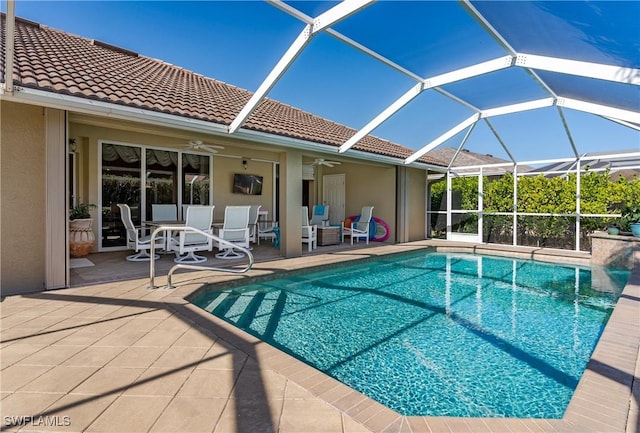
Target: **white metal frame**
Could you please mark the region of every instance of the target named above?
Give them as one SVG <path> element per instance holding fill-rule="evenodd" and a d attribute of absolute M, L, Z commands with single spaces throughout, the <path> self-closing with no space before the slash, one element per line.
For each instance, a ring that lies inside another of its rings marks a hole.
<path fill-rule="evenodd" d="M 581 218 L 621 217 L 618 213 L 604 214 L 582 214 L 581 209 L 581 174 L 585 173 L 583 161 L 592 160 L 599 155 L 588 154 L 573 158 L 565 158 L 529 161 L 518 163 L 506 163 L 450 167 L 446 174 L 447 180 L 446 193 L 447 206 L 445 211 L 427 209 L 427 223 L 425 235 L 429 237 L 431 215 L 446 214 L 446 240 L 482 243 L 484 238 L 483 227 L 483 219 L 485 215 L 508 216 L 513 216 L 513 234 L 512 245 L 518 245 L 517 218 L 521 216 L 554 217 L 571 217 L 576 219 L 575 230 L 575 250 L 580 251 Z M 518 187 L 518 181 L 520 177 L 543 174 L 540 171 L 528 172 L 519 172 L 518 167 L 523 165 L 552 164 L 559 162 L 572 162 L 576 163 L 570 169 L 558 171 L 547 171 L 543 173 L 564 175 L 570 173 L 576 173 L 576 212 L 564 214 L 517 212 Z M 514 175 L 513 200 L 513 212 L 486 212 L 483 208 L 483 178 L 488 168 L 500 168 L 511 169 Z M 452 210 L 452 190 L 451 179 L 456 176 L 478 176 L 478 209 L 472 210 Z M 452 214 L 473 214 L 478 213 L 478 234 L 461 234 L 452 232 Z M 611 160 L 640 159 L 640 152 L 616 153 L 601 155 Z M 625 168 L 640 170 L 640 164 L 625 166 Z M 590 172 L 606 171 L 606 168 L 589 168 Z M 430 203 L 430 189 L 427 187 L 427 204 Z"/>
<path fill-rule="evenodd" d="M 370 5 L 371 1 L 361 0 L 345 1 L 315 18 L 310 17 L 280 0 L 269 0 L 270 3 L 306 24 L 305 28 L 292 44 L 233 122 L 229 128 L 230 133 L 236 132 L 252 111 L 285 72 L 317 32 L 324 31 L 343 42 L 416 81 L 414 85 L 339 147 L 338 152 L 343 153 L 348 151 L 363 138 L 401 109 L 424 91 L 431 89 L 444 95 L 472 110 L 474 114 L 439 136 L 404 160 L 404 164 L 412 164 L 427 153 L 482 119 L 555 105 L 593 114 L 634 129 L 640 129 L 640 113 L 558 96 L 539 76 L 536 71 L 541 70 L 633 85 L 640 85 L 640 69 L 622 67 L 611 65 L 571 60 L 518 52 L 508 42 L 468 0 L 462 0 L 461 4 L 505 50 L 508 55 L 427 78 L 406 69 L 367 47 L 360 44 L 332 29 L 332 25 Z M 440 86 L 512 67 L 522 67 L 547 92 L 550 97 L 511 105 L 495 107 L 481 111 L 468 102 L 444 90 Z M 577 157 L 577 151 L 563 113 L 558 111 L 572 148 Z M 486 122 L 512 159 L 512 155 L 491 124 Z"/>

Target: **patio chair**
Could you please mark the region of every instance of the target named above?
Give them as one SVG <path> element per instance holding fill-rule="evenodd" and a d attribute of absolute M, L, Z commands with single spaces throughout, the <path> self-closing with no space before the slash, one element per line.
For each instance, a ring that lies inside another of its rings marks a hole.
<path fill-rule="evenodd" d="M 152 221 L 156 222 L 165 221 L 170 221 L 174 222 L 178 220 L 177 213 L 177 204 L 152 204 Z"/>
<path fill-rule="evenodd" d="M 359 220 L 352 222 L 350 227 L 342 226 L 342 242 L 344 242 L 344 237 L 349 235 L 351 245 L 353 245 L 354 238 L 359 241 L 360 238 L 365 238 L 367 246 L 369 244 L 370 232 L 370 222 L 372 218 L 373 206 L 366 206 L 362 208 Z"/>
<path fill-rule="evenodd" d="M 260 239 L 271 239 L 274 247 L 279 246 L 277 242 L 279 238 L 279 229 L 277 221 L 271 221 L 267 227 L 266 222 L 259 223 L 258 226 L 257 240 L 258 246 L 260 243 Z"/>
<path fill-rule="evenodd" d="M 196 255 L 195 251 L 211 251 L 213 248 L 213 239 L 199 233 L 184 231 L 180 231 L 177 236 L 172 237 L 169 248 L 176 253 L 176 257 L 173 262 L 186 264 L 201 263 L 208 259 L 204 256 Z M 213 211 L 215 206 L 190 206 L 186 212 L 185 226 L 195 228 L 207 233 L 212 233 Z"/>
<path fill-rule="evenodd" d="M 302 228 L 302 243 L 308 244 L 308 251 L 312 251 L 312 250 L 317 248 L 317 225 L 311 225 L 309 219 L 308 214 L 308 210 L 307 206 L 302 206 L 302 222 L 301 220 Z"/>
<path fill-rule="evenodd" d="M 310 225 L 314 225 L 321 226 L 328 225 L 329 217 L 329 205 L 314 205 L 313 208 L 312 215 L 310 221 Z"/>
<path fill-rule="evenodd" d="M 250 241 L 254 243 L 258 243 L 258 225 L 259 211 L 262 205 L 250 205 L 249 217 Z"/>
<path fill-rule="evenodd" d="M 130 207 L 126 204 L 118 204 L 120 211 L 121 218 L 126 230 L 126 234 L 127 248 L 135 250 L 136 254 L 125 257 L 127 261 L 149 261 L 151 257 L 148 251 L 151 249 L 152 244 L 150 235 L 145 235 L 143 229 L 135 226 L 132 219 Z M 165 240 L 163 236 L 158 236 L 154 242 L 155 247 L 159 250 L 165 247 Z M 154 254 L 154 260 L 159 258 L 159 254 Z"/>
<path fill-rule="evenodd" d="M 223 226 L 219 231 L 218 236 L 222 239 L 244 248 L 249 248 L 250 237 L 249 220 L 250 206 L 227 206 L 225 209 L 225 214 Z M 226 244 L 218 243 L 218 249 L 221 251 L 214 256 L 217 258 L 226 259 L 244 258 L 244 254 L 234 249 L 234 247 Z"/>

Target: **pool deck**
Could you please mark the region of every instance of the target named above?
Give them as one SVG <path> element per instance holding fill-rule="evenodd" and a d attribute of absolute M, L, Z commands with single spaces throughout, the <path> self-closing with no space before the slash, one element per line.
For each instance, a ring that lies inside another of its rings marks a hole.
<path fill-rule="evenodd" d="M 143 277 L 3 298 L 1 305 L 1 366 L 2 430 L 26 432 L 58 431 L 121 432 L 296 432 L 356 433 L 361 432 L 577 432 L 640 432 L 640 257 L 636 257 L 635 267 L 562 420 L 431 417 L 404 417 L 303 363 L 188 303 L 185 299 L 203 285 L 248 277 L 214 272 L 185 272 L 174 275 L 175 290 L 147 290 L 148 278 Z M 490 246 L 474 246 L 437 241 L 423 241 L 404 244 L 345 249 L 290 259 L 276 259 L 256 263 L 250 277 L 432 246 L 445 251 L 473 250 L 485 253 L 536 258 L 550 261 L 583 262 L 589 258 L 582 253 Z M 159 276 L 157 283 L 164 283 L 167 277 Z"/>

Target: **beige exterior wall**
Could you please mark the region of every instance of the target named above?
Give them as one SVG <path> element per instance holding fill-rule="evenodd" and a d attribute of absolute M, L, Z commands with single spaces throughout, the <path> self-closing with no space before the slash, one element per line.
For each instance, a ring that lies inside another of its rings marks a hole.
<path fill-rule="evenodd" d="M 3 295 L 8 294 L 43 290 L 45 282 L 45 261 L 46 241 L 45 232 L 46 210 L 45 175 L 46 171 L 45 156 L 45 123 L 44 108 L 36 106 L 0 101 L 0 170 L 1 174 L 0 193 L 0 226 L 1 286 Z"/>
<path fill-rule="evenodd" d="M 407 168 L 407 190 L 406 194 L 407 200 L 406 207 L 407 215 L 409 223 L 408 226 L 408 234 L 409 238 L 407 241 L 425 240 L 426 208 L 425 200 L 426 194 L 426 171 L 412 168 Z"/>
<path fill-rule="evenodd" d="M 98 203 L 100 185 L 98 171 L 100 157 L 99 152 L 99 141 L 105 141 L 128 145 L 157 147 L 179 151 L 187 150 L 186 143 L 191 139 L 201 139 L 205 142 L 224 146 L 217 155 L 213 155 L 213 188 L 214 220 L 223 221 L 224 211 L 226 205 L 246 205 L 259 204 L 268 211 L 270 219 L 274 212 L 272 199 L 274 195 L 273 162 L 279 161 L 279 153 L 252 148 L 249 143 L 240 143 L 225 139 L 205 137 L 165 128 L 134 124 L 126 122 L 104 121 L 83 116 L 74 116 L 70 123 L 70 136 L 79 144 L 77 152 L 78 164 L 78 195 L 80 200 Z M 232 193 L 233 173 L 245 173 L 242 161 L 247 160 L 247 174 L 260 175 L 264 177 L 263 193 L 259 197 Z"/>
<path fill-rule="evenodd" d="M 394 242 L 396 235 L 395 231 L 396 221 L 396 168 L 392 166 L 372 165 L 349 163 L 344 163 L 333 168 L 323 167 L 322 175 L 345 173 L 345 217 L 360 215 L 362 206 L 374 206 L 373 215 L 385 221 L 390 226 L 390 232 L 388 242 Z M 320 175 L 318 188 L 320 198 L 322 194 L 321 176 Z"/>
<path fill-rule="evenodd" d="M 213 217 L 223 221 L 225 205 L 248 204 L 259 204 L 274 218 L 274 162 L 280 162 L 281 182 L 280 224 L 297 224 L 302 188 L 301 165 L 317 156 L 272 145 L 265 146 L 228 137 L 213 137 L 163 127 L 70 113 L 68 138 L 76 140 L 77 201 L 98 204 L 100 183 L 98 172 L 99 164 L 99 141 L 103 140 L 117 143 L 184 150 L 190 138 L 226 146 L 213 160 L 213 203 L 217 206 Z M 3 294 L 43 290 L 46 283 L 46 254 L 47 248 L 46 217 L 46 122 L 45 111 L 42 107 L 1 101 L 1 167 L 0 190 L 2 202 L 0 215 L 1 229 L 0 236 L 2 273 L 1 278 Z M 388 242 L 396 241 L 397 212 L 396 208 L 397 168 L 377 163 L 355 163 L 345 159 L 335 167 L 319 167 L 311 194 L 317 196 L 316 202 L 322 202 L 322 175 L 345 173 L 345 216 L 358 215 L 363 206 L 374 205 L 374 216 L 382 219 L 391 227 Z M 424 239 L 425 201 L 424 170 L 408 169 L 406 177 L 410 240 Z M 245 173 L 242 160 L 247 160 L 246 173 L 264 176 L 263 194 L 258 197 L 232 193 L 233 173 Z M 284 246 L 283 255 L 290 256 L 300 255 L 302 246 L 294 242 L 293 229 L 283 234 Z M 98 211 L 94 211 L 96 239 L 98 239 Z M 300 172 L 286 174 L 287 166 Z M 287 179 L 300 184 L 287 186 Z"/>

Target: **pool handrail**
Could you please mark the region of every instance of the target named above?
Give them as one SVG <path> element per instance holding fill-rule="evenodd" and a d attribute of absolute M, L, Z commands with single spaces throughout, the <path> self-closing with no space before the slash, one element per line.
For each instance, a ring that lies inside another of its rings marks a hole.
<path fill-rule="evenodd" d="M 204 270 L 218 271 L 232 273 L 245 273 L 251 269 L 254 263 L 254 256 L 250 250 L 223 239 L 214 234 L 205 232 L 201 230 L 191 227 L 182 225 L 178 226 L 172 225 L 160 225 L 151 233 L 151 245 L 150 254 L 152 258 L 150 261 L 150 276 L 148 290 L 156 290 L 159 286 L 154 285 L 155 273 L 155 264 L 153 259 L 155 252 L 155 246 L 154 242 L 159 232 L 166 232 L 181 231 L 201 234 L 206 237 L 212 239 L 220 244 L 225 244 L 231 246 L 241 251 L 247 255 L 249 262 L 247 266 L 241 269 L 225 268 L 212 267 L 187 264 L 176 264 L 170 270 L 167 276 L 167 282 L 166 289 L 171 289 L 175 288 L 172 283 L 172 276 L 175 271 L 179 269 Z"/>

